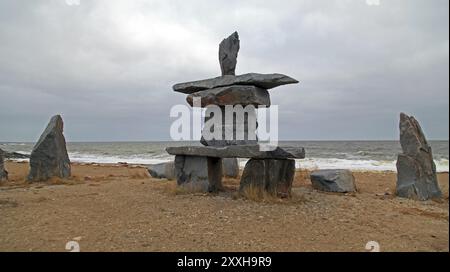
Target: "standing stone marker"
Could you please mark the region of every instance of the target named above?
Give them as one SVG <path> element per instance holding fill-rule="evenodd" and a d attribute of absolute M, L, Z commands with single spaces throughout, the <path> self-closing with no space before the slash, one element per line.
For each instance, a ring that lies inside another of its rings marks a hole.
<path fill-rule="evenodd" d="M 235 68 L 236 68 L 238 52 L 240 48 L 240 43 L 238 34 L 239 33 L 235 32 L 227 38 L 222 41 L 219 45 L 219 59 L 222 75 L 235 75 Z"/>
<path fill-rule="evenodd" d="M 52 177 L 68 178 L 71 174 L 71 170 L 70 161 L 67 152 L 65 139 L 63 133 L 63 121 L 60 115 L 57 115 L 52 117 L 48 125 L 35 145 L 30 156 L 30 172 L 28 178 L 29 181 L 45 181 Z"/>
<path fill-rule="evenodd" d="M 396 194 L 401 197 L 423 200 L 442 197 L 442 193 L 438 185 L 436 171 L 436 167 L 433 158 L 432 151 L 418 122 L 414 117 L 401 113 L 400 116 L 400 141 L 403 153 L 398 155 L 397 165 L 397 183 Z"/>
<path fill-rule="evenodd" d="M 0 149 L 0 181 L 7 180 L 8 180 L 8 172 L 5 170 L 4 165 L 4 161 L 3 150 Z"/>
<path fill-rule="evenodd" d="M 304 148 L 284 148 L 277 147 L 273 150 L 266 150 L 258 144 L 257 129 L 257 107 L 271 107 L 269 90 L 282 85 L 299 83 L 294 78 L 278 73 L 269 74 L 251 73 L 240 75 L 235 75 L 235 71 L 240 43 L 238 33 L 235 32 L 219 44 L 219 59 L 222 75 L 218 77 L 175 84 L 173 90 L 181 93 L 188 94 L 187 101 L 191 106 L 206 108 L 200 143 L 205 146 L 192 146 L 170 147 L 166 148 L 167 153 L 175 155 L 175 170 L 178 185 L 216 192 L 223 189 L 221 181 L 222 174 L 228 176 L 239 177 L 239 170 L 236 158 L 251 158 L 244 168 L 244 173 L 241 179 L 241 192 L 254 187 L 259 191 L 277 195 L 283 197 L 289 197 L 295 170 L 295 161 L 290 158 L 305 158 Z"/>

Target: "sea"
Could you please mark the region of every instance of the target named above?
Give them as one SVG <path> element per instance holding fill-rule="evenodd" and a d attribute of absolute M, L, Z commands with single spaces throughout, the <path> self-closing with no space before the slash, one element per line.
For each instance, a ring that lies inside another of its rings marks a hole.
<path fill-rule="evenodd" d="M 396 171 L 396 155 L 402 151 L 399 141 L 281 141 L 278 146 L 291 146 L 304 147 L 306 151 L 306 159 L 296 160 L 296 167 L 306 169 L 340 169 L 380 171 Z M 68 142 L 67 147 L 70 159 L 74 162 L 114 163 L 125 162 L 132 164 L 152 164 L 170 161 L 174 158 L 165 152 L 165 148 L 170 146 L 199 145 L 197 142 L 151 141 L 147 142 Z M 428 141 L 432 148 L 437 172 L 449 172 L 449 141 Z M 16 142 L 0 142 L 0 148 L 6 151 L 30 154 L 34 143 Z M 247 159 L 238 159 L 241 167 L 245 165 Z"/>

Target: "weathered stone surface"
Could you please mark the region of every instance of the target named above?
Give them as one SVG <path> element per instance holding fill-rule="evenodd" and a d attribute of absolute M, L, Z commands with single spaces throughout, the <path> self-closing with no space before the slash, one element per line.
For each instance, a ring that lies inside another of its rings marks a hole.
<path fill-rule="evenodd" d="M 212 89 L 214 88 L 235 85 L 250 85 L 258 87 L 264 89 L 269 89 L 288 84 L 293 84 L 298 83 L 298 81 L 288 76 L 281 74 L 268 74 L 248 73 L 241 75 L 236 76 L 230 75 L 226 75 L 214 78 L 196 81 L 175 84 L 173 87 L 173 91 L 189 94 L 208 89 Z"/>
<path fill-rule="evenodd" d="M 222 168 L 222 160 L 219 158 L 215 158 L 199 156 L 189 156 L 177 155 L 175 158 L 175 175 L 177 179 L 177 184 L 190 191 L 211 192 L 216 192 L 222 190 L 222 177 L 223 173 Z"/>
<path fill-rule="evenodd" d="M 207 158 L 199 156 L 178 156 L 178 154 L 175 158 L 175 175 L 177 179 L 177 184 L 191 191 L 201 191 L 205 192 L 208 191 L 209 184 L 208 179 Z"/>
<path fill-rule="evenodd" d="M 148 165 L 147 168 L 151 176 L 155 178 L 165 178 L 171 180 L 175 179 L 176 178 L 175 173 L 175 169 L 174 162 L 165 162 L 163 163 Z"/>
<path fill-rule="evenodd" d="M 347 192 L 356 192 L 355 180 L 353 175 L 351 171 L 347 170 L 340 170 L 330 169 L 328 170 L 321 170 L 313 171 L 310 175 L 310 179 L 312 183 L 313 188 L 323 191 L 330 192 L 346 193 Z"/>
<path fill-rule="evenodd" d="M 38 141 L 33 148 L 30 159 L 30 172 L 28 178 L 31 181 L 43 181 L 53 177 L 68 178 L 71 174 L 71 170 L 70 161 L 67 152 L 65 139 L 63 133 L 63 121 L 60 115 L 52 117 L 48 125 Z"/>
<path fill-rule="evenodd" d="M 235 75 L 235 68 L 236 68 L 238 52 L 240 48 L 240 43 L 238 34 L 239 33 L 235 32 L 227 38 L 222 41 L 219 45 L 219 61 L 221 69 L 222 75 Z"/>
<path fill-rule="evenodd" d="M 291 159 L 284 159 L 280 160 L 274 159 L 250 159 L 245 166 L 241 179 L 240 186 L 240 192 L 245 193 L 246 190 L 250 190 L 265 191 L 273 195 L 276 195 L 280 197 L 289 197 L 291 193 L 292 184 L 295 172 L 295 161 Z"/>
<path fill-rule="evenodd" d="M 222 159 L 223 171 L 223 176 L 228 177 L 237 178 L 239 175 L 239 167 L 238 160 L 235 158 L 224 158 Z"/>
<path fill-rule="evenodd" d="M 193 101 L 196 97 L 201 99 L 200 107 L 205 107 L 209 105 L 225 106 L 226 105 L 240 105 L 244 106 L 249 105 L 253 105 L 256 107 L 262 105 L 269 107 L 270 105 L 270 97 L 268 91 L 265 89 L 249 85 L 232 85 L 230 86 L 220 87 L 197 92 L 189 95 L 186 99 L 189 105 L 194 106 Z"/>
<path fill-rule="evenodd" d="M 400 142 L 402 147 L 403 153 L 398 155 L 397 165 L 397 183 L 396 194 L 401 197 L 424 200 L 443 197 L 437 181 L 436 168 L 433 158 L 432 151 L 418 122 L 414 117 L 401 113 L 400 116 Z"/>
<path fill-rule="evenodd" d="M 3 150 L 0 149 L 0 181 L 7 180 L 8 178 L 8 172 L 5 170 L 4 165 L 4 154 Z"/>
<path fill-rule="evenodd" d="M 197 156 L 228 158 L 244 158 L 267 159 L 281 159 L 296 158 L 301 159 L 305 157 L 305 150 L 301 147 L 277 147 L 272 151 L 261 151 L 259 145 L 243 145 L 241 146 L 235 145 L 220 147 L 202 146 L 191 146 L 171 147 L 167 147 L 166 150 L 169 154 L 174 155 Z"/>
<path fill-rule="evenodd" d="M 208 178 L 209 183 L 208 190 L 210 192 L 215 193 L 223 190 L 222 180 L 223 170 L 222 159 L 220 158 L 215 158 L 209 157 L 207 158 Z"/>
<path fill-rule="evenodd" d="M 224 106 L 218 107 L 210 106 L 206 108 L 205 119 L 205 123 L 202 132 L 201 143 L 206 146 L 217 146 L 240 145 L 256 145 L 258 139 L 256 133 L 257 124 L 256 117 L 257 119 L 256 109 L 252 106 L 242 107 L 243 111 L 242 112 L 237 109 L 236 114 L 230 114 L 227 120 Z M 215 114 L 220 114 L 222 117 L 215 117 Z"/>

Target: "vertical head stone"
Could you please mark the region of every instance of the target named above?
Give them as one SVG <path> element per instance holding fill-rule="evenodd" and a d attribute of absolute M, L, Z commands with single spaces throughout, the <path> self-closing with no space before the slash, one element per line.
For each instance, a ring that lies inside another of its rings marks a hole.
<path fill-rule="evenodd" d="M 222 41 L 219 45 L 219 59 L 222 75 L 235 75 L 235 68 L 236 68 L 238 52 L 240 48 L 239 34 L 236 31 L 227 38 Z"/>

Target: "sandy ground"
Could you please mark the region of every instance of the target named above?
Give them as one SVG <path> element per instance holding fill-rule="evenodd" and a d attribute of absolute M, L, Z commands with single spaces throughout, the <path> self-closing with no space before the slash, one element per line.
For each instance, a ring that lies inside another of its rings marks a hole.
<path fill-rule="evenodd" d="M 440 202 L 432 201 L 421 202 L 394 197 L 395 172 L 354 172 L 359 192 L 352 194 L 336 194 L 319 192 L 311 188 L 307 171 L 296 172 L 292 198 L 288 200 L 265 199 L 259 202 L 238 197 L 236 191 L 239 181 L 234 179 L 225 179 L 227 191 L 218 195 L 186 193 L 177 189 L 174 181 L 158 180 L 149 177 L 145 168 L 122 165 L 72 165 L 73 178 L 65 181 L 55 180 L 45 183 L 27 184 L 25 180 L 29 164 L 8 162 L 6 166 L 10 174 L 10 181 L 0 184 L 0 251 L 65 251 L 66 242 L 77 241 L 81 251 L 365 251 L 367 241 L 377 241 L 381 251 L 449 251 L 449 227 L 448 174 L 439 174 L 439 183 L 446 197 Z"/>

